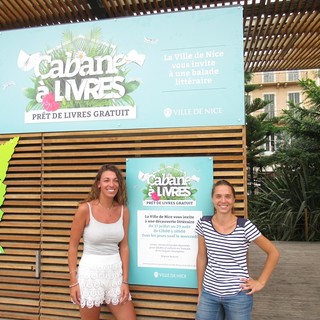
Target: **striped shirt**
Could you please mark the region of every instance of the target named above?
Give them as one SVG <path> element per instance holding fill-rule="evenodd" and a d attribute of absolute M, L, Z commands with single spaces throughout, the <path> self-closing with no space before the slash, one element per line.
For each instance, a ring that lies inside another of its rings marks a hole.
<path fill-rule="evenodd" d="M 196 229 L 197 234 L 204 237 L 206 245 L 208 261 L 205 272 L 203 282 L 203 289 L 217 296 L 224 296 L 235 295 L 241 291 L 240 284 L 240 278 L 249 278 L 247 266 L 247 252 L 250 242 L 254 240 L 262 234 L 250 220 L 246 219 L 238 219 L 237 225 L 233 232 L 229 234 L 222 234 L 216 231 L 213 226 L 211 220 L 212 217 L 203 217 L 197 222 Z"/>

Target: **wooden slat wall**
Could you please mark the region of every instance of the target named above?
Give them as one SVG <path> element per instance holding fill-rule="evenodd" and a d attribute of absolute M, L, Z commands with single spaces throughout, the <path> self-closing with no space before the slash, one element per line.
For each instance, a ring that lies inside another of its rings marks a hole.
<path fill-rule="evenodd" d="M 213 156 L 214 180 L 226 178 L 236 186 L 237 200 L 236 206 L 238 215 L 245 215 L 246 200 L 245 126 L 231 126 L 229 127 L 211 127 L 101 131 L 44 133 L 31 135 L 20 135 L 20 140 L 12 159 L 6 181 L 8 188 L 5 202 L 3 206 L 4 216 L 0 224 L 0 243 L 6 251 L 6 255 L 0 255 L 1 284 L 0 297 L 0 319 L 34 319 L 39 307 L 39 319 L 45 320 L 68 319 L 79 319 L 78 308 L 70 303 L 68 283 L 67 250 L 71 222 L 78 202 L 86 195 L 98 169 L 104 163 L 112 163 L 117 165 L 125 172 L 127 158 L 140 157 Z M 174 319 L 194 319 L 197 296 L 195 289 L 189 289 L 141 286 L 130 286 L 139 320 Z M 34 257 L 36 249 L 41 249 L 41 279 L 34 279 Z M 106 309 L 103 309 L 103 319 L 113 319 Z M 1 141 L 5 142 L 14 136 L 1 135 Z M 22 318 L 16 311 L 19 307 L 26 311 Z"/>
<path fill-rule="evenodd" d="M 39 296 L 40 292 L 39 285 L 41 280 L 35 277 L 35 270 L 36 252 L 41 248 L 41 168 L 42 146 L 42 134 L 24 134 L 19 140 L 9 166 L 6 178 L 4 182 L 7 186 L 5 200 L 2 207 L 4 214 L 0 223 L 0 244 L 6 252 L 0 255 L 0 319 L 37 319 L 39 314 L 40 306 Z M 9 140 L 14 136 L 4 135 L 0 135 L 0 143 L 3 144 Z"/>

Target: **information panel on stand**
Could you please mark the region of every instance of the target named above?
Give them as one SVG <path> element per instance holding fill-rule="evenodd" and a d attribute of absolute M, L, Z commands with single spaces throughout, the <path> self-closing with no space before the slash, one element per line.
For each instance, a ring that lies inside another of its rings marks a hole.
<path fill-rule="evenodd" d="M 130 214 L 129 240 L 130 248 L 130 263 L 129 280 L 131 284 L 197 288 L 196 265 L 197 245 L 198 241 L 195 231 L 196 223 L 201 216 L 212 214 L 213 210 L 211 199 L 211 192 L 213 180 L 213 161 L 211 157 L 175 157 L 171 158 L 133 158 L 127 160 L 126 176 Z"/>

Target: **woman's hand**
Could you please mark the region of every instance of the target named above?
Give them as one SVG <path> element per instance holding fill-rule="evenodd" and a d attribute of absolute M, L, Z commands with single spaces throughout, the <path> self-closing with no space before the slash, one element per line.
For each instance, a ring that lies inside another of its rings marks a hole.
<path fill-rule="evenodd" d="M 121 288 L 121 293 L 120 302 L 121 304 L 125 304 L 129 299 L 130 295 L 129 289 L 129 285 L 126 283 L 122 283 Z"/>
<path fill-rule="evenodd" d="M 77 286 L 75 286 L 71 288 L 70 287 L 70 292 L 71 302 L 74 304 L 80 305 L 80 289 L 78 284 Z"/>
<path fill-rule="evenodd" d="M 197 305 L 199 305 L 201 296 L 201 292 L 198 296 L 197 303 Z"/>
<path fill-rule="evenodd" d="M 260 281 L 252 279 L 253 278 L 241 278 L 240 281 L 242 282 L 241 285 L 242 291 L 247 291 L 247 295 L 251 295 L 256 292 L 258 292 L 263 289 L 264 285 Z"/>

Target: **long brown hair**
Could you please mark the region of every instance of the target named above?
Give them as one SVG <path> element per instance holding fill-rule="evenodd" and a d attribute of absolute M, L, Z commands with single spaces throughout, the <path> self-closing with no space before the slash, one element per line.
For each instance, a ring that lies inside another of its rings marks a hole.
<path fill-rule="evenodd" d="M 98 199 L 100 195 L 100 189 L 98 186 L 100 180 L 102 175 L 105 171 L 111 171 L 115 173 L 117 177 L 119 184 L 119 189 L 114 199 L 117 202 L 121 205 L 126 205 L 127 201 L 127 197 L 125 181 L 122 173 L 121 170 L 114 165 L 109 164 L 105 164 L 100 167 L 100 168 L 96 175 L 94 182 L 91 187 L 91 189 L 89 193 L 85 199 L 80 202 L 81 203 L 87 202 Z"/>
<path fill-rule="evenodd" d="M 218 181 L 213 185 L 211 193 L 211 198 L 213 197 L 216 187 L 221 186 L 226 186 L 230 187 L 231 190 L 233 195 L 234 199 L 236 198 L 236 193 L 234 188 L 232 184 L 226 180 L 220 180 Z M 234 214 L 234 207 L 233 205 L 232 211 Z"/>
<path fill-rule="evenodd" d="M 211 197 L 212 197 L 215 191 L 215 188 L 222 185 L 230 187 L 232 191 L 234 198 L 236 198 L 236 193 L 234 188 L 232 184 L 226 180 L 220 180 L 214 184 L 211 192 Z"/>

